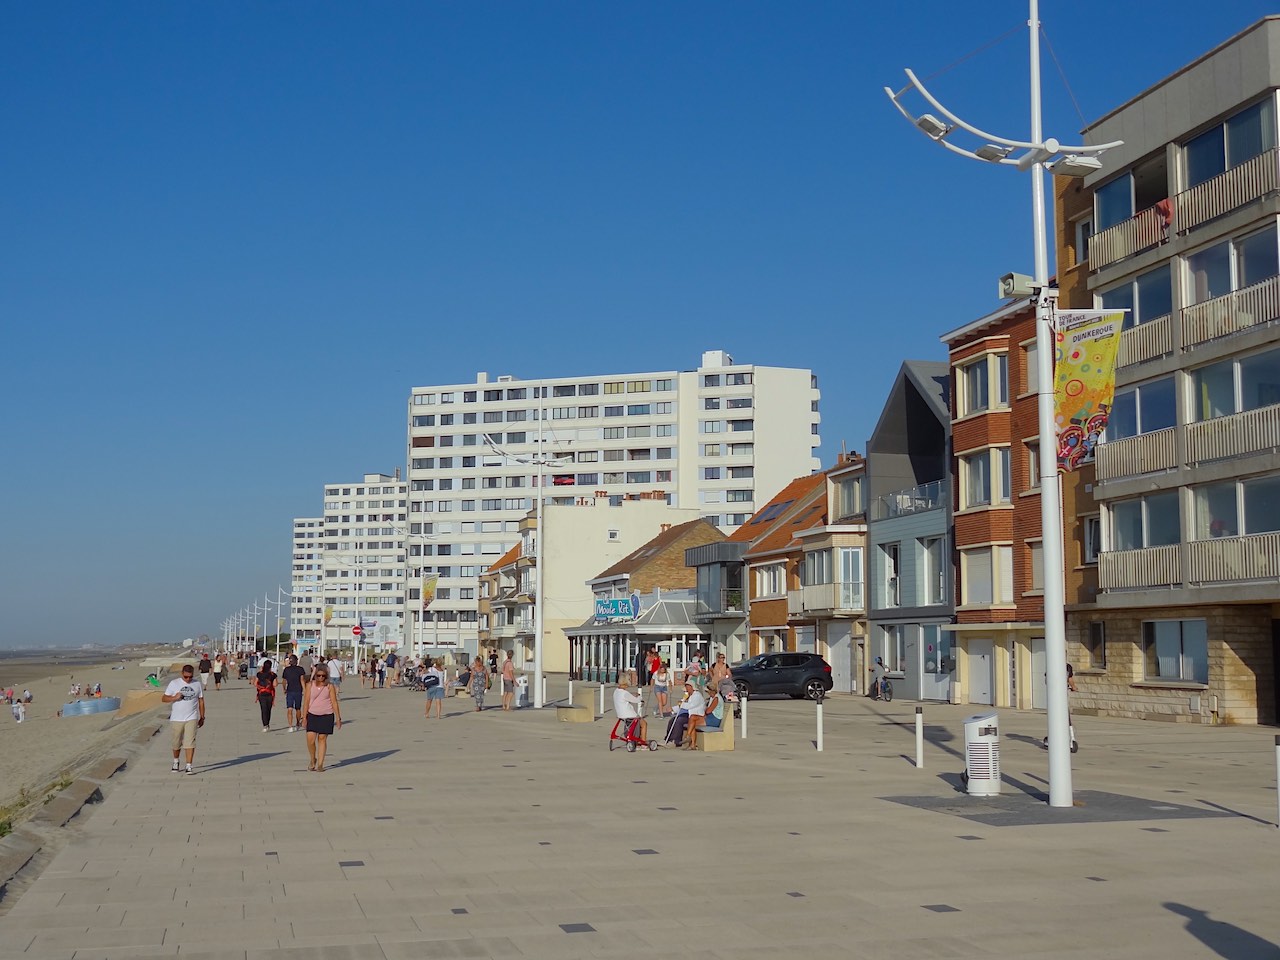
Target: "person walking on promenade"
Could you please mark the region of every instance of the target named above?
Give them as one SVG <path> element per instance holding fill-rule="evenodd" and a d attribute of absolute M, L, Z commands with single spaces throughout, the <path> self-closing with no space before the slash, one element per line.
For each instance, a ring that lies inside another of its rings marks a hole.
<path fill-rule="evenodd" d="M 212 662 L 208 654 L 204 652 L 198 665 L 198 670 L 203 689 L 209 689 L 212 670 Z"/>
<path fill-rule="evenodd" d="M 477 656 L 472 664 L 470 683 L 472 695 L 476 705 L 476 712 L 482 711 L 486 691 L 489 681 L 489 675 L 482 657 Z"/>
<path fill-rule="evenodd" d="M 511 711 L 515 688 L 515 677 L 513 657 L 513 651 L 507 651 L 506 658 L 502 665 L 501 672 L 502 694 L 502 711 Z"/>
<path fill-rule="evenodd" d="M 327 750 L 327 737 L 341 728 L 341 721 L 338 690 L 329 683 L 327 666 L 321 664 L 314 668 L 310 683 L 306 686 L 304 704 L 304 719 L 306 730 L 308 753 L 310 758 L 309 771 L 325 772 L 324 762 Z"/>
<path fill-rule="evenodd" d="M 665 718 L 668 714 L 668 702 L 670 678 L 670 670 L 664 660 L 652 674 L 656 716 Z"/>
<path fill-rule="evenodd" d="M 277 675 L 272 669 L 272 663 L 270 659 L 264 659 L 254 681 L 255 699 L 260 709 L 263 726 L 263 732 L 268 732 L 270 728 L 270 721 L 275 698 L 278 679 Z"/>
<path fill-rule="evenodd" d="M 306 680 L 306 673 L 298 664 L 298 657 L 292 654 L 288 658 L 288 665 L 282 670 L 281 679 L 284 685 L 289 733 L 303 727 L 303 704 L 304 684 Z"/>
<path fill-rule="evenodd" d="M 731 685 L 731 672 L 724 653 L 718 653 L 710 671 L 709 678 L 711 690 L 723 696 L 726 691 L 724 686 L 728 681 Z"/>
<path fill-rule="evenodd" d="M 186 663 L 181 669 L 181 678 L 170 681 L 162 697 L 162 702 L 171 704 L 170 726 L 172 754 L 172 772 L 180 772 L 180 752 L 185 748 L 186 756 L 185 774 L 194 775 L 193 762 L 197 729 L 203 726 L 205 718 L 204 689 L 198 681 L 194 679 L 194 666 Z"/>
<path fill-rule="evenodd" d="M 344 674 L 343 665 L 335 651 L 327 663 L 329 674 L 329 681 L 339 692 Z"/>
<path fill-rule="evenodd" d="M 218 654 L 212 666 L 212 671 L 214 682 L 214 689 L 220 691 L 224 670 L 225 672 L 225 662 L 224 655 Z"/>
<path fill-rule="evenodd" d="M 441 659 L 437 659 L 431 662 L 425 673 L 424 682 L 426 686 L 426 700 L 425 705 L 426 717 L 430 719 L 433 703 L 435 708 L 435 715 L 437 719 L 441 719 L 445 693 L 446 681 L 446 674 L 443 668 Z"/>

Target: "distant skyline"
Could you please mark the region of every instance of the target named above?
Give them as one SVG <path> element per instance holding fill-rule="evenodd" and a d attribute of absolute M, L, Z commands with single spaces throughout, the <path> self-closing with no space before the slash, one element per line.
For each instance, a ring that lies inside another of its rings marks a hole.
<path fill-rule="evenodd" d="M 842 2 L 376 4 L 5 3 L 0 48 L 6 187 L 0 199 L 0 298 L 4 353 L 0 545 L 1 647 L 159 641 L 218 633 L 226 615 L 289 582 L 291 518 L 319 514 L 323 484 L 404 467 L 406 403 L 413 385 L 472 380 L 477 370 L 526 378 L 696 367 L 703 349 L 726 349 L 741 362 L 813 368 L 820 379 L 824 465 L 843 447 L 861 452 L 902 359 L 945 359 L 938 335 L 996 308 L 996 277 L 1031 270 L 1029 178 L 949 156 L 905 123 L 882 94 L 911 66 L 968 119 L 1011 136 L 1027 131 L 1027 3 L 1016 0 L 961 7 L 938 0 L 869 9 Z M 1269 13 L 1263 2 L 1161 4 L 1156 32 L 1150 5 L 1043 0 L 1046 133 L 1065 138 Z"/>

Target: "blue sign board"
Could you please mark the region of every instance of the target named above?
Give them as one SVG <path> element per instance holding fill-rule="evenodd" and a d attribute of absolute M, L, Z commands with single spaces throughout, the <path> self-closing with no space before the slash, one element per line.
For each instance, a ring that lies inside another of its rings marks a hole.
<path fill-rule="evenodd" d="M 633 621 L 637 619 L 640 611 L 640 601 L 637 593 L 628 598 L 597 598 L 595 602 L 595 620 L 600 621 Z"/>

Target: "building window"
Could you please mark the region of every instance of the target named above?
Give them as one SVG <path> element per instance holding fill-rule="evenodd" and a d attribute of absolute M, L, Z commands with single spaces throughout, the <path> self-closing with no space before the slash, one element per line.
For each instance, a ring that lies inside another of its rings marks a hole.
<path fill-rule="evenodd" d="M 1172 427 L 1177 423 L 1174 377 L 1166 377 L 1116 391 L 1106 430 L 1108 440 L 1117 440 Z"/>
<path fill-rule="evenodd" d="M 1243 481 L 1230 481 L 1204 485 L 1194 489 L 1194 539 L 1199 540 L 1280 531 L 1280 474 Z"/>
<path fill-rule="evenodd" d="M 1273 349 L 1265 352 L 1227 359 L 1192 372 L 1194 414 L 1196 419 L 1202 421 L 1274 405 L 1280 402 L 1280 349 Z"/>
<path fill-rule="evenodd" d="M 1274 124 L 1271 100 L 1267 99 L 1239 112 L 1223 123 L 1187 142 L 1183 148 L 1188 190 L 1263 153 L 1274 146 Z"/>
<path fill-rule="evenodd" d="M 1012 547 L 1003 545 L 967 549 L 960 552 L 961 568 L 961 605 L 1012 604 L 1013 585 L 1012 572 Z"/>
<path fill-rule="evenodd" d="M 703 480 L 719 480 L 721 477 L 721 467 L 703 467 Z"/>
<path fill-rule="evenodd" d="M 1114 550 L 1128 550 L 1179 543 L 1181 536 L 1177 491 L 1168 491 L 1113 503 L 1110 509 L 1112 528 L 1111 544 Z"/>
<path fill-rule="evenodd" d="M 990 504 L 992 499 L 991 464 L 991 450 L 983 450 L 961 458 L 961 501 L 962 509 Z"/>
<path fill-rule="evenodd" d="M 721 384 L 721 376 L 717 374 L 718 375 L 703 375 L 703 388 L 719 387 Z"/>
<path fill-rule="evenodd" d="M 756 580 L 756 599 L 779 597 L 784 594 L 785 582 L 785 565 L 780 563 L 761 566 L 755 568 Z"/>
<path fill-rule="evenodd" d="M 1039 453 L 1040 449 L 1038 441 L 1026 443 L 1027 483 L 1029 489 L 1038 489 L 1040 485 L 1040 458 Z"/>
<path fill-rule="evenodd" d="M 715 434 L 723 432 L 723 421 L 713 421 L 703 421 L 701 424 L 701 432 L 705 434 Z"/>
<path fill-rule="evenodd" d="M 1028 549 L 1030 572 L 1030 591 L 1043 591 L 1044 587 L 1043 547 L 1041 542 L 1030 542 L 1026 545 Z"/>
<path fill-rule="evenodd" d="M 1102 670 L 1106 668 L 1106 654 L 1105 621 L 1090 621 L 1088 625 L 1088 633 L 1084 641 L 1084 645 L 1089 659 L 1089 669 Z"/>
<path fill-rule="evenodd" d="M 731 386 L 737 386 L 748 385 L 753 382 L 753 377 L 751 373 L 735 373 L 726 375 L 726 385 Z"/>
<path fill-rule="evenodd" d="M 1030 394 L 1038 392 L 1039 386 L 1038 347 L 1037 342 L 1033 341 L 1023 346 L 1024 380 L 1026 387 L 1026 393 Z"/>
<path fill-rule="evenodd" d="M 1124 330 L 1169 315 L 1172 311 L 1172 272 L 1170 263 L 1165 264 L 1139 276 L 1135 279 L 1102 293 L 1100 297 L 1101 306 L 1105 309 L 1127 311 L 1123 323 Z"/>
<path fill-rule="evenodd" d="M 1095 210 L 1096 230 L 1101 231 L 1130 218 L 1137 212 L 1144 211 L 1163 199 L 1167 199 L 1169 193 L 1166 155 L 1162 149 L 1158 154 L 1140 163 L 1095 191 Z"/>
<path fill-rule="evenodd" d="M 754 430 L 754 421 L 751 419 L 744 419 L 740 420 L 732 420 L 728 421 L 731 432 L 748 432 Z"/>
<path fill-rule="evenodd" d="M 629 381 L 627 384 L 627 393 L 637 393 L 650 392 L 651 386 L 651 381 L 647 380 L 640 380 L 636 381 Z"/>
<path fill-rule="evenodd" d="M 702 455 L 705 457 L 719 457 L 721 454 L 721 444 L 704 444 L 702 447 Z"/>
<path fill-rule="evenodd" d="M 726 491 L 726 502 L 751 502 L 753 499 L 753 489 L 731 489 Z"/>
<path fill-rule="evenodd" d="M 754 475 L 754 468 L 751 466 L 731 466 L 728 472 L 729 479 L 751 479 Z"/>
<path fill-rule="evenodd" d="M 882 627 L 882 643 L 884 663 L 887 672 L 902 673 L 906 664 L 903 626 L 896 624 L 887 624 Z"/>
<path fill-rule="evenodd" d="M 900 605 L 901 596 L 900 587 L 900 544 L 896 543 L 880 545 L 884 576 L 883 582 L 885 607 L 896 607 Z"/>
<path fill-rule="evenodd" d="M 863 486 L 864 478 L 860 476 L 843 478 L 839 483 L 837 509 L 838 519 L 842 519 L 855 516 L 863 512 L 864 508 L 863 497 Z"/>
<path fill-rule="evenodd" d="M 1280 274 L 1280 254 L 1277 249 L 1277 232 L 1274 224 L 1261 231 L 1219 243 L 1187 256 L 1189 303 L 1201 303 L 1256 284 Z"/>
<path fill-rule="evenodd" d="M 1096 564 L 1101 550 L 1101 521 L 1099 516 L 1089 516 L 1082 518 L 1082 529 L 1083 535 L 1081 547 L 1082 551 L 1082 563 L 1086 565 Z"/>
<path fill-rule="evenodd" d="M 920 601 L 921 605 L 931 605 L 945 602 L 946 579 L 945 570 L 944 538 L 937 537 L 919 539 L 921 560 Z"/>
<path fill-rule="evenodd" d="M 615 394 L 620 394 L 624 392 L 625 386 L 624 382 L 618 381 L 620 382 L 606 382 L 604 385 L 604 394 L 608 395 Z"/>
<path fill-rule="evenodd" d="M 1205 619 L 1147 621 L 1143 623 L 1144 666 L 1146 679 L 1208 683 L 1207 631 Z"/>
<path fill-rule="evenodd" d="M 807 586 L 828 584 L 832 582 L 831 555 L 830 550 L 825 549 L 805 552 L 801 572 L 801 584 Z"/>
<path fill-rule="evenodd" d="M 1006 353 L 985 355 L 960 366 L 957 371 L 957 400 L 958 416 L 963 416 L 986 411 L 994 407 L 1006 407 L 1008 403 L 1008 366 Z"/>

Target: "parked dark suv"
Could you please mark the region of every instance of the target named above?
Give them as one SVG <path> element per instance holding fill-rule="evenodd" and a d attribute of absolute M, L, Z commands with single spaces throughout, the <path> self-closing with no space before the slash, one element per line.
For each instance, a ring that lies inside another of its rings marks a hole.
<path fill-rule="evenodd" d="M 734 682 L 739 691 L 754 696 L 769 694 L 787 694 L 795 698 L 808 697 L 815 700 L 819 695 L 818 691 L 831 691 L 833 684 L 831 667 L 821 656 L 811 653 L 775 652 L 755 656 L 732 666 L 731 671 Z"/>

